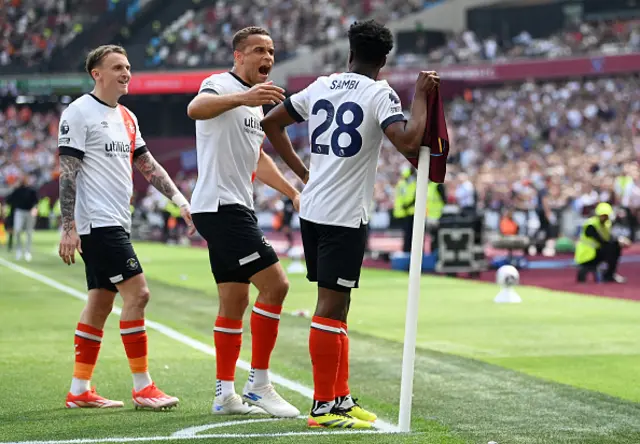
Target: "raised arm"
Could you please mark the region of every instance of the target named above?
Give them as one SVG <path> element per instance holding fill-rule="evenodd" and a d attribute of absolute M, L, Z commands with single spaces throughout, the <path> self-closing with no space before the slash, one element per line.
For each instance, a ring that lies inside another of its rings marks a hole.
<path fill-rule="evenodd" d="M 242 92 L 225 94 L 219 92 L 215 84 L 207 85 L 206 80 L 203 84 L 199 93 L 189 104 L 187 109 L 187 113 L 190 118 L 194 120 L 206 120 L 214 118 L 225 112 L 240 106 L 250 106 L 252 107 L 279 103 L 284 100 L 283 89 L 274 85 L 270 82 L 255 85 L 251 89 Z"/>
<path fill-rule="evenodd" d="M 413 157 L 418 155 L 422 139 L 425 131 L 427 115 L 427 101 L 426 97 L 428 92 L 439 84 L 439 78 L 435 72 L 429 71 L 430 72 L 422 71 L 418 77 L 411 109 L 411 116 L 408 122 L 399 120 L 391 123 L 383 129 L 386 135 L 399 152 L 406 156 Z"/>

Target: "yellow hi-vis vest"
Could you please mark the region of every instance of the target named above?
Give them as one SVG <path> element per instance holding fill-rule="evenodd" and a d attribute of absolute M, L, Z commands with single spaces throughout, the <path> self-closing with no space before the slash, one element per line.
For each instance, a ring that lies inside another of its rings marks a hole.
<path fill-rule="evenodd" d="M 38 216 L 43 217 L 49 217 L 51 210 L 50 201 L 49 197 L 43 197 L 38 203 L 37 212 L 38 210 Z"/>
<path fill-rule="evenodd" d="M 589 226 L 593 226 L 598 232 L 604 240 L 608 241 L 610 238 L 610 232 L 611 222 L 609 221 L 605 224 L 601 223 L 599 218 L 594 216 L 588 219 L 584 224 L 582 228 L 579 240 L 576 246 L 574 259 L 577 264 L 583 264 L 592 260 L 596 257 L 597 251 L 600 247 L 600 243 L 596 240 L 590 237 L 586 236 L 586 230 Z"/>
<path fill-rule="evenodd" d="M 180 207 L 179 207 L 171 201 L 168 201 L 165 207 L 165 211 L 167 211 L 172 217 L 179 218 L 181 215 Z"/>
<path fill-rule="evenodd" d="M 629 183 L 633 182 L 633 178 L 630 176 L 618 176 L 616 179 L 616 183 L 621 191 L 624 191 L 626 187 L 627 187 Z"/>
<path fill-rule="evenodd" d="M 428 189 L 427 201 L 426 218 L 434 220 L 438 220 L 441 218 L 443 209 L 445 205 L 445 203 L 442 199 L 438 191 L 438 183 L 433 182 L 429 182 Z"/>
<path fill-rule="evenodd" d="M 395 196 L 393 216 L 394 218 L 399 219 L 413 215 L 415 211 L 416 180 L 407 181 L 406 179 L 402 179 L 397 185 L 395 191 Z"/>

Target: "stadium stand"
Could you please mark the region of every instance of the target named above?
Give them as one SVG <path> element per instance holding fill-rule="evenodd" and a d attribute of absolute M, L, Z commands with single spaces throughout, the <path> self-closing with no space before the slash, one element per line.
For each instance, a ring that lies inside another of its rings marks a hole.
<path fill-rule="evenodd" d="M 223 2 L 196 10 L 190 9 L 169 26 L 152 37 L 147 50 L 148 56 L 146 65 L 150 67 L 177 67 L 226 66 L 232 63 L 232 53 L 228 46 L 235 30 L 251 25 L 265 26 L 271 31 L 277 51 L 277 60 L 285 60 L 311 48 L 324 45 L 343 37 L 350 24 L 358 18 L 373 17 L 385 22 L 396 19 L 422 9 L 428 2 L 413 0 L 372 1 L 350 2 L 338 0 L 326 0 L 311 4 L 301 0 L 285 2 L 269 0 L 256 2 L 243 1 L 231 3 Z"/>
<path fill-rule="evenodd" d="M 531 214 L 534 219 L 540 193 L 545 191 L 556 214 L 568 211 L 577 218 L 588 214 L 597 199 L 611 200 L 616 176 L 623 174 L 623 165 L 635 162 L 639 148 L 640 98 L 638 76 L 629 75 L 615 78 L 582 79 L 468 88 L 447 104 L 447 118 L 453 150 L 447 183 L 449 201 L 454 204 L 470 180 L 477 195 L 479 207 L 494 215 L 487 223 L 497 230 L 502 212 L 515 210 L 524 225 Z M 186 11 L 172 6 L 161 21 L 150 23 L 146 63 L 156 69 L 230 66 L 231 53 L 228 47 L 233 31 L 248 24 L 263 24 L 273 31 L 279 62 L 342 38 L 346 28 L 356 17 L 371 16 L 387 21 L 410 16 L 433 2 L 411 1 L 360 1 L 325 0 L 314 6 L 310 15 L 304 2 L 261 0 L 258 4 L 196 1 Z M 471 29 L 449 34 L 445 44 L 424 54 L 403 53 L 390 59 L 390 69 L 417 69 L 422 66 L 506 62 L 522 58 L 560 58 L 587 54 L 605 56 L 640 51 L 640 22 L 634 19 L 579 22 L 545 36 L 524 30 L 500 39 L 493 35 L 480 39 Z M 77 32 L 76 24 L 91 23 L 89 14 L 74 14 L 78 11 L 113 11 L 118 2 L 91 0 L 46 1 L 11 0 L 0 14 L 0 66 L 32 65 L 48 58 L 55 47 L 67 44 Z M 55 134 L 61 105 L 43 107 L 28 103 L 6 106 L 6 100 L 0 109 L 0 187 L 10 185 L 21 170 L 37 176 L 42 184 L 56 175 Z M 375 210 L 382 213 L 392 211 L 395 185 L 407 162 L 386 144 L 379 165 L 375 194 Z M 266 212 L 277 211 L 280 196 L 257 182 L 255 189 L 257 209 Z M 314 69 L 315 73 L 337 71 L 344 65 L 345 51 L 327 51 Z M 288 128 L 298 150 L 309 152 L 306 124 Z M 157 195 L 139 192 L 137 204 L 147 212 L 161 202 Z M 183 192 L 189 196 L 195 172 L 187 168 L 178 175 Z M 154 0 L 127 2 L 129 22 Z M 288 178 L 299 183 L 287 168 L 278 160 Z M 9 86 L 0 82 L 3 95 Z"/>
<path fill-rule="evenodd" d="M 49 60 L 57 47 L 66 45 L 86 27 L 96 20 L 97 16 L 107 8 L 107 2 L 103 0 L 2 0 L 2 8 L 0 8 L 0 68 L 10 66 L 33 67 Z"/>
<path fill-rule="evenodd" d="M 622 166 L 635 160 L 640 149 L 640 81 L 637 76 L 591 80 L 525 84 L 495 88 L 477 88 L 450 102 L 447 107 L 450 137 L 454 148 L 447 183 L 450 202 L 455 203 L 457 187 L 462 187 L 462 170 L 470 178 L 478 194 L 479 207 L 499 213 L 506 209 L 517 210 L 524 213 L 535 212 L 540 189 L 548 189 L 554 210 L 561 211 L 570 206 L 576 217 L 588 213 L 598 197 L 607 200 L 612 197 L 615 176 L 622 174 Z M 32 111 L 28 105 L 7 107 L 0 116 L 0 185 L 10 184 L 20 170 L 38 176 L 40 183 L 45 182 L 55 175 L 56 161 L 55 151 L 59 109 Z M 394 188 L 402 169 L 409 164 L 386 143 L 379 164 L 375 195 L 375 211 L 388 212 L 393 208 Z M 256 208 L 261 211 L 275 211 L 280 198 L 275 191 L 256 183 Z M 308 152 L 306 125 L 296 125 L 290 132 L 299 151 Z M 184 192 L 188 196 L 193 183 L 193 171 L 183 171 L 179 175 Z M 279 162 L 291 181 L 298 181 L 289 170 Z"/>
<path fill-rule="evenodd" d="M 0 112 L 0 187 L 13 184 L 21 172 L 32 175 L 40 185 L 54 179 L 56 175 L 57 155 L 56 156 L 58 126 L 61 109 L 54 109 L 47 111 L 33 111 L 29 105 L 23 106 L 10 106 Z"/>
<path fill-rule="evenodd" d="M 405 53 L 394 56 L 389 62 L 389 66 L 405 68 L 422 66 L 426 63 L 437 66 L 485 62 L 506 62 L 526 58 L 556 58 L 576 56 L 587 54 L 600 54 L 604 55 L 623 54 L 640 50 L 640 20 L 614 20 L 606 21 L 582 22 L 574 25 L 570 25 L 558 32 L 545 37 L 533 38 L 529 32 L 523 30 L 511 39 L 499 39 L 495 34 L 481 40 L 471 29 L 448 36 L 446 44 L 425 54 Z M 327 50 L 315 67 L 326 72 L 332 72 L 341 69 L 344 65 L 344 51 L 336 50 Z"/>

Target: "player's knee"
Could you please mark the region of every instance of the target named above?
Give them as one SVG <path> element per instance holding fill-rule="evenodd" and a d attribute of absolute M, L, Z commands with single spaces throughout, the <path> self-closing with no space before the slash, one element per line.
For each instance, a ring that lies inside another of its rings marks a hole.
<path fill-rule="evenodd" d="M 112 311 L 113 309 L 114 302 L 115 301 L 111 300 L 109 301 L 105 301 L 95 307 L 96 314 L 100 317 L 106 319 Z"/>
<path fill-rule="evenodd" d="M 150 292 L 148 286 L 143 286 L 134 293 L 133 302 L 136 307 L 143 308 L 147 305 L 150 299 Z"/>
<path fill-rule="evenodd" d="M 219 310 L 218 314 L 223 317 L 234 319 L 242 319 L 243 316 L 249 304 L 249 295 L 244 292 L 229 292 L 219 293 Z"/>
<path fill-rule="evenodd" d="M 281 299 L 282 300 L 284 300 L 290 288 L 290 284 L 288 280 L 289 279 L 283 278 L 276 284 L 274 292 L 275 296 Z"/>
<path fill-rule="evenodd" d="M 350 292 L 345 292 L 333 290 L 319 286 L 319 290 L 318 301 L 315 314 L 317 316 L 338 320 L 344 320 L 348 311 L 350 298 Z"/>
<path fill-rule="evenodd" d="M 263 292 L 263 299 L 265 299 L 265 302 L 274 305 L 278 305 L 282 304 L 288 293 L 290 286 L 288 279 L 284 277 L 271 284 L 267 290 Z"/>
<path fill-rule="evenodd" d="M 113 301 L 105 300 L 98 303 L 88 304 L 85 308 L 85 314 L 91 319 L 101 320 L 105 320 L 109 315 L 113 308 Z"/>

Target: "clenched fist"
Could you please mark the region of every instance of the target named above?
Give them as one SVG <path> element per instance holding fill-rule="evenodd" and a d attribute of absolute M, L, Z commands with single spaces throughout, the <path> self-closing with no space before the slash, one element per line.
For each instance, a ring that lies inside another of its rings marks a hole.
<path fill-rule="evenodd" d="M 423 92 L 428 93 L 432 91 L 433 89 L 438 87 L 440 79 L 436 71 L 421 71 L 418 76 L 416 83 L 416 89 Z"/>

